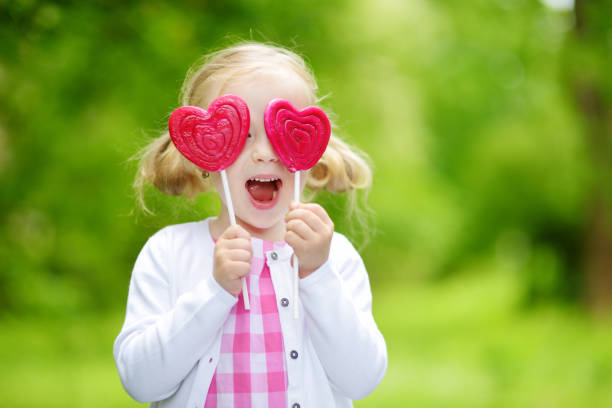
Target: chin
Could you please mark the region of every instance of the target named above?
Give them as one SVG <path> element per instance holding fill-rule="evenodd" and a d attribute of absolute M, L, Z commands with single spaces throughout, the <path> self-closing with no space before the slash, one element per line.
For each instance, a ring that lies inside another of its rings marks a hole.
<path fill-rule="evenodd" d="M 265 219 L 265 217 L 245 217 L 240 219 L 244 224 L 248 225 L 251 229 L 263 232 L 271 229 L 277 226 L 279 222 L 283 221 L 277 217 L 273 219 Z"/>
<path fill-rule="evenodd" d="M 277 227 L 280 223 L 284 223 L 284 218 L 288 208 L 288 204 L 284 210 L 278 204 L 272 208 L 264 209 L 266 210 L 250 208 L 244 215 L 244 217 L 238 217 L 245 223 L 258 230 L 266 230 Z"/>

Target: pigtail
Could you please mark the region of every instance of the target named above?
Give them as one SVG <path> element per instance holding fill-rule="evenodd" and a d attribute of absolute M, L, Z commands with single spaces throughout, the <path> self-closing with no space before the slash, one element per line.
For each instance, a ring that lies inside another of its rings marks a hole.
<path fill-rule="evenodd" d="M 138 200 L 141 206 L 145 211 L 150 212 L 144 201 L 144 188 L 149 182 L 164 193 L 171 195 L 183 195 L 192 198 L 197 194 L 210 188 L 210 183 L 202 176 L 202 172 L 197 166 L 185 159 L 172 143 L 169 133 L 165 132 L 144 147 L 138 155 L 139 161 L 139 167 L 134 184 Z"/>
<path fill-rule="evenodd" d="M 372 179 L 372 174 L 366 158 L 366 154 L 353 147 L 350 146 L 337 137 L 332 135 L 326 150 L 321 158 L 311 171 L 307 180 L 307 186 L 314 191 L 328 190 L 334 193 L 341 193 L 348 192 L 360 189 L 369 189 Z"/>

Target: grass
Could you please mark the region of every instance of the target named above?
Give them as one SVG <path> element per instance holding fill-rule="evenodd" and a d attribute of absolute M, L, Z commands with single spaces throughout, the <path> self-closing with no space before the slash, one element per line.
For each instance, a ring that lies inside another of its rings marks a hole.
<path fill-rule="evenodd" d="M 389 353 L 389 366 L 385 379 L 372 395 L 354 404 L 359 408 L 374 407 L 610 407 L 612 402 L 612 325 L 610 321 L 593 319 L 574 309 L 555 305 L 523 312 L 517 307 L 518 289 L 515 278 L 511 274 L 475 272 L 435 284 L 415 284 L 409 287 L 378 288 L 375 294 L 375 317 L 386 339 Z M 3 368 L 0 372 L 0 397 L 6 407 L 140 407 L 122 389 L 112 359 L 112 344 L 124 318 L 120 312 L 101 316 L 75 316 L 59 319 L 3 319 L 0 323 L 0 362 Z"/>
<path fill-rule="evenodd" d="M 147 406 L 135 402 L 124 392 L 115 369 L 112 354 L 112 344 L 122 322 L 122 316 L 117 315 L 76 317 L 68 319 L 4 320 L 0 330 L 0 360 L 3 368 L 0 372 L 1 389 L 0 394 L 4 406 L 15 408 L 44 406 L 49 407 L 130 407 Z"/>
<path fill-rule="evenodd" d="M 392 407 L 611 407 L 612 401 L 612 321 L 593 319 L 574 309 L 557 305 L 550 305 L 527 311 L 519 307 L 519 289 L 515 276 L 499 273 L 473 273 L 433 286 L 420 286 L 403 290 L 403 295 L 396 290 L 375 299 L 375 316 L 386 339 L 390 358 L 387 375 L 377 390 L 366 399 L 355 404 L 360 408 L 381 406 Z"/>

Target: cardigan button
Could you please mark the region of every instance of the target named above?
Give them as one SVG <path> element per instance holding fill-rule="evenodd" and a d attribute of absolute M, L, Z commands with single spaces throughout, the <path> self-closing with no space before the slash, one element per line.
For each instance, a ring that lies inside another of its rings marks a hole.
<path fill-rule="evenodd" d="M 298 352 L 296 350 L 292 350 L 290 353 L 290 357 L 293 359 L 297 359 L 298 357 Z"/>
<path fill-rule="evenodd" d="M 289 300 L 286 298 L 282 298 L 280 303 L 283 307 L 287 307 L 289 304 Z"/>
<path fill-rule="evenodd" d="M 270 256 L 271 256 L 272 260 L 276 260 L 278 259 L 278 255 L 277 252 L 272 252 Z"/>

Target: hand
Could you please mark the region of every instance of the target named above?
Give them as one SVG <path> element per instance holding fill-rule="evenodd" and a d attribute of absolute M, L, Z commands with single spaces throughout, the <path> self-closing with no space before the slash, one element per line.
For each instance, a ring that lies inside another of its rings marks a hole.
<path fill-rule="evenodd" d="M 241 278 L 250 274 L 252 253 L 251 240 L 250 234 L 243 228 L 238 225 L 234 225 L 227 228 L 219 238 L 216 243 L 214 251 L 214 258 L 213 275 L 216 281 L 227 291 L 234 296 L 238 296 L 242 290 L 242 285 Z"/>
<path fill-rule="evenodd" d="M 290 206 L 290 210 L 286 216 L 286 229 L 285 240 L 294 250 L 299 262 L 299 274 L 300 278 L 306 277 L 326 262 L 329 256 L 331 241 L 334 230 L 334 225 L 327 213 L 320 205 L 309 203 L 310 204 L 292 202 Z"/>

